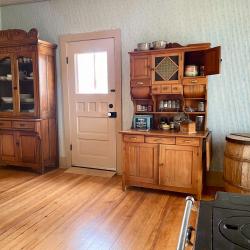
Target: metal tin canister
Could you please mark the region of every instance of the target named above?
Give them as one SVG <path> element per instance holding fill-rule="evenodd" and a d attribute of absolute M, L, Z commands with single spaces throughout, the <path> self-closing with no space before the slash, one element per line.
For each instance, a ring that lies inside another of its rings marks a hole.
<path fill-rule="evenodd" d="M 203 116 L 196 116 L 195 122 L 196 124 L 196 130 L 197 132 L 202 131 L 204 131 L 205 119 L 205 117 Z"/>

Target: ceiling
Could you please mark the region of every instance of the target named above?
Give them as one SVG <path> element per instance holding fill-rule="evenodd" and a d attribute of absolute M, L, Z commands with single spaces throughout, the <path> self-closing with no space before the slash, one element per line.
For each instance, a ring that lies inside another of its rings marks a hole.
<path fill-rule="evenodd" d="M 21 4 L 34 2 L 49 1 L 47 0 L 0 0 L 0 7 L 3 6 L 11 5 L 16 4 Z"/>

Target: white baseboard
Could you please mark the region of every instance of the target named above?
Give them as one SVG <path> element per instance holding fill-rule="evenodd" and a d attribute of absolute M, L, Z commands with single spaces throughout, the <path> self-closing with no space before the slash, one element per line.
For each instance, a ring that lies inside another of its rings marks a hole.
<path fill-rule="evenodd" d="M 68 166 L 67 159 L 66 157 L 60 157 L 59 160 L 59 168 L 68 168 L 71 166 Z"/>

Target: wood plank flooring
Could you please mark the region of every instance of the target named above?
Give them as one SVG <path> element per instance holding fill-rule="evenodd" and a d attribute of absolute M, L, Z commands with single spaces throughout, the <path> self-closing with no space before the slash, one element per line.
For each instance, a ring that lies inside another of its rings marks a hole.
<path fill-rule="evenodd" d="M 117 176 L 109 178 L 66 173 L 61 169 L 50 172 L 44 175 L 37 175 L 33 173 L 0 168 L 0 249 L 18 249 L 62 250 L 67 249 L 71 250 L 86 249 L 113 249 L 118 250 L 129 249 L 133 250 L 160 249 L 172 250 L 176 248 L 177 241 L 185 204 L 184 200 L 185 195 L 136 188 L 123 192 L 121 188 L 121 177 Z M 193 211 L 191 218 L 191 224 L 195 225 L 196 215 Z"/>

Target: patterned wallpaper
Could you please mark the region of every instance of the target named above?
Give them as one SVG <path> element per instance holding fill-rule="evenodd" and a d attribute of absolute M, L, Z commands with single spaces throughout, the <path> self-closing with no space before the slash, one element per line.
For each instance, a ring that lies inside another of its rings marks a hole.
<path fill-rule="evenodd" d="M 105 30 L 120 27 L 122 35 L 122 60 L 123 108 L 123 129 L 130 128 L 132 113 L 132 103 L 127 104 L 130 99 L 129 88 L 129 58 L 127 53 L 135 48 L 138 42 L 159 40 L 164 39 L 170 42 L 178 42 L 182 44 L 206 42 L 211 42 L 213 46 L 222 45 L 222 70 L 220 75 L 210 77 L 208 93 L 209 97 L 208 126 L 213 132 L 213 146 L 214 152 L 212 164 L 213 170 L 221 171 L 223 167 L 224 136 L 231 132 L 250 132 L 250 113 L 249 109 L 250 85 L 250 23 L 249 19 L 250 7 L 250 0 L 244 0 L 142 0 L 52 0 L 48 2 L 5 7 L 2 8 L 2 28 L 22 28 L 27 30 L 32 27 L 38 28 L 41 38 L 58 43 L 58 37 L 63 34 Z M 58 65 L 59 132 L 60 136 L 60 155 L 64 156 L 63 141 L 62 107 L 60 77 L 60 69 Z"/>

